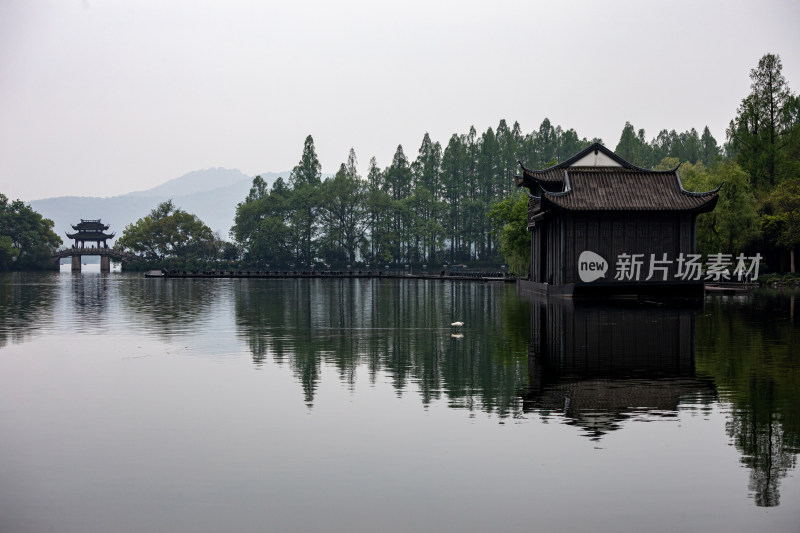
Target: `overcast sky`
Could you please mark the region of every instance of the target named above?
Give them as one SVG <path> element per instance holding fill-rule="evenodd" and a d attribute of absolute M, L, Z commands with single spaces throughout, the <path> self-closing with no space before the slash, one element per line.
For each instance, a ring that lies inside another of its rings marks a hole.
<path fill-rule="evenodd" d="M 785 76 L 794 92 L 800 91 L 800 3 L 796 1 L 533 1 L 301 1 L 0 0 L 0 193 L 26 200 L 65 195 L 108 196 L 146 189 L 194 170 L 212 167 L 238 168 L 247 174 L 289 170 L 299 161 L 305 137 L 311 133 L 324 171 L 334 173 L 354 147 L 362 174 L 373 155 L 381 168 L 388 166 L 399 143 L 413 160 L 425 132 L 444 146 L 453 133 L 466 133 L 473 124 L 480 133 L 503 119 L 519 122 L 524 133 L 537 129 L 544 117 L 587 138 L 600 137 L 613 150 L 626 120 L 645 131 L 649 140 L 663 128 L 681 131 L 708 126 L 721 145 L 726 127 L 749 88 L 749 72 L 766 52 L 781 54 Z"/>

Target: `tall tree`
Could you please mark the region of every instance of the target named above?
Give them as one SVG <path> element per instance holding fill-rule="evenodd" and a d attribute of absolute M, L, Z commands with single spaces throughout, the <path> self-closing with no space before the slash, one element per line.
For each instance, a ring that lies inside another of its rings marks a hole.
<path fill-rule="evenodd" d="M 244 251 L 244 260 L 261 265 L 287 265 L 293 262 L 296 252 L 294 245 L 296 242 L 288 225 L 289 206 L 291 191 L 281 177 L 277 178 L 268 192 L 265 183 L 259 175 L 253 181 L 253 186 L 245 200 L 237 205 L 234 223 L 230 233 L 237 243 Z"/>
<path fill-rule="evenodd" d="M 415 185 L 411 202 L 414 208 L 414 238 L 412 256 L 412 260 L 416 262 L 426 261 L 436 256 L 437 250 L 443 241 L 443 228 L 439 220 L 442 208 L 441 201 L 441 172 L 442 152 L 441 145 L 437 142 L 432 142 L 428 133 L 425 133 L 416 159 L 412 165 Z"/>
<path fill-rule="evenodd" d="M 642 138 L 644 137 L 644 130 L 640 130 L 639 135 L 633 126 L 630 122 L 626 122 L 621 134 L 620 139 L 614 151 L 618 155 L 627 161 L 639 166 L 643 166 L 647 163 L 643 159 L 643 154 L 646 152 Z"/>
<path fill-rule="evenodd" d="M 321 165 L 317 157 L 312 136 L 308 135 L 305 141 L 301 160 L 292 170 L 289 181 L 293 189 L 290 199 L 291 210 L 290 221 L 291 230 L 297 241 L 297 258 L 301 266 L 311 267 L 316 257 L 316 242 L 318 226 L 317 216 L 318 194 L 318 189 L 321 182 Z"/>
<path fill-rule="evenodd" d="M 760 59 L 757 67 L 750 71 L 751 92 L 742 102 L 727 131 L 730 152 L 735 156 L 737 161 L 750 175 L 754 185 L 761 188 L 773 186 L 786 177 L 791 177 L 796 174 L 800 164 L 796 157 L 791 156 L 800 141 L 800 102 L 797 95 L 791 92 L 782 73 L 782 64 L 779 55 L 767 54 Z"/>
<path fill-rule="evenodd" d="M 412 237 L 413 219 L 413 214 L 409 200 L 412 193 L 413 174 L 410 164 L 404 153 L 402 145 L 398 145 L 391 164 L 384 173 L 384 190 L 391 201 L 390 211 L 384 214 L 390 217 L 391 223 L 391 232 L 386 236 L 389 240 L 387 252 L 393 260 L 403 262 L 408 260 L 409 243 Z"/>
<path fill-rule="evenodd" d="M 304 185 L 319 185 L 321 181 L 321 165 L 316 154 L 313 137 L 309 134 L 305 140 L 302 155 L 300 161 L 293 169 L 290 176 L 290 185 L 294 188 Z"/>
<path fill-rule="evenodd" d="M 711 166 L 717 159 L 720 155 L 720 149 L 715 138 L 712 135 L 708 126 L 705 126 L 703 133 L 700 139 L 700 161 L 707 167 Z"/>
<path fill-rule="evenodd" d="M 457 255 L 461 250 L 461 246 L 464 239 L 463 230 L 463 204 L 466 194 L 466 177 L 467 169 L 465 163 L 466 156 L 462 138 L 454 132 L 444 150 L 442 158 L 442 166 L 443 197 L 446 206 L 445 227 L 446 237 L 449 243 L 448 261 L 455 264 Z"/>
<path fill-rule="evenodd" d="M 378 167 L 376 157 L 371 157 L 367 177 L 367 194 L 366 199 L 369 241 L 369 248 L 364 247 L 361 255 L 371 262 L 389 261 L 388 248 L 391 221 L 387 214 L 390 210 L 391 200 L 385 190 L 383 173 Z"/>
<path fill-rule="evenodd" d="M 366 206 L 367 186 L 355 173 L 354 152 L 352 149 L 348 164 L 342 164 L 333 179 L 329 179 L 323 182 L 320 195 L 321 200 L 320 215 L 324 228 L 324 239 L 328 253 L 328 259 L 340 262 L 336 255 L 342 254 L 351 266 L 355 262 L 358 251 L 362 246 L 367 228 L 366 224 L 369 213 Z"/>

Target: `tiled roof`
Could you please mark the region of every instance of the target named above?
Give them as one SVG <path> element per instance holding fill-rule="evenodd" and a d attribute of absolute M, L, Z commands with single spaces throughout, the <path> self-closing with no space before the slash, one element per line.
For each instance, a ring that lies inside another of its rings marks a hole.
<path fill-rule="evenodd" d="M 79 231 L 86 230 L 96 230 L 103 231 L 108 230 L 109 226 L 102 223 L 100 219 L 96 220 L 86 220 L 82 219 L 80 223 L 72 226 L 72 228 Z"/>
<path fill-rule="evenodd" d="M 84 240 L 99 240 L 110 239 L 114 237 L 115 233 L 106 234 L 106 233 L 98 231 L 80 231 L 71 234 L 66 232 L 67 237 L 71 239 Z"/>
<path fill-rule="evenodd" d="M 556 182 L 563 182 L 564 178 L 564 170 L 569 168 L 591 153 L 601 153 L 624 169 L 646 170 L 629 163 L 601 144 L 594 143 L 566 160 L 548 168 L 540 170 L 532 170 L 527 168 L 520 162 L 523 172 L 523 182 L 519 183 L 530 187 L 535 182 L 551 183 Z"/>
<path fill-rule="evenodd" d="M 517 185 L 526 187 L 530 192 L 528 211 L 531 222 L 549 210 L 556 209 L 574 211 L 680 211 L 703 212 L 712 210 L 718 200 L 718 189 L 697 194 L 683 189 L 677 170 L 654 171 L 638 167 L 624 160 L 600 144 L 594 144 L 560 164 L 541 170 L 530 170 L 521 165 L 524 174 L 516 179 Z M 591 153 L 605 155 L 606 162 L 615 166 L 570 166 L 592 160 Z"/>
<path fill-rule="evenodd" d="M 526 185 L 532 180 L 535 182 L 546 182 L 550 183 L 557 182 L 563 182 L 564 178 L 564 170 L 559 167 L 552 167 L 539 171 L 535 171 L 528 169 L 521 165 L 523 170 L 523 177 Z"/>
<path fill-rule="evenodd" d="M 565 191 L 558 193 L 542 192 L 542 206 L 574 211 L 591 211 L 604 210 L 627 211 L 686 211 L 703 212 L 713 209 L 718 199 L 718 190 L 701 193 L 694 193 L 683 190 L 677 171 L 647 171 L 636 168 L 604 167 L 572 167 L 566 171 Z"/>

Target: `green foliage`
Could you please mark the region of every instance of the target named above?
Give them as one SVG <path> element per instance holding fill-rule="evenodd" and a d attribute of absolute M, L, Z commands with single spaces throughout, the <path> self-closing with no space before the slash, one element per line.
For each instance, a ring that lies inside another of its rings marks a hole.
<path fill-rule="evenodd" d="M 352 148 L 347 165 L 343 164 L 333 179 L 323 182 L 320 189 L 320 216 L 324 229 L 325 253 L 322 258 L 328 262 L 341 263 L 344 259 L 351 265 L 356 262 L 357 253 L 364 245 L 368 213 L 366 203 L 368 191 L 366 183 L 360 179 L 355 170 L 355 154 Z"/>
<path fill-rule="evenodd" d="M 244 260 L 264 265 L 269 264 L 286 264 L 292 262 L 294 257 L 291 234 L 288 224 L 290 191 L 280 177 L 274 182 L 271 191 L 267 191 L 265 182 L 259 175 L 253 179 L 253 185 L 246 199 L 237 206 L 234 224 L 231 230 L 231 235 L 244 251 Z"/>
<path fill-rule="evenodd" d="M 127 226 L 114 245 L 116 249 L 144 255 L 157 260 L 171 260 L 170 264 L 187 268 L 188 263 L 200 260 L 209 260 L 217 258 L 220 241 L 212 232 L 196 215 L 190 214 L 176 207 L 171 199 L 161 203 L 146 216 Z"/>
<path fill-rule="evenodd" d="M 657 136 L 648 142 L 644 129 L 637 130 L 627 121 L 614 151 L 619 156 L 634 164 L 643 168 L 662 167 L 661 162 L 667 158 L 675 160 L 676 164 L 669 168 L 674 168 L 678 162 L 687 162 L 693 164 L 702 163 L 707 167 L 712 165 L 718 161 L 721 151 L 707 125 L 704 129 L 701 137 L 695 128 L 679 133 L 675 131 L 661 130 Z"/>
<path fill-rule="evenodd" d="M 51 255 L 62 242 L 61 238 L 52 231 L 53 221 L 42 216 L 20 200 L 10 202 L 5 195 L 0 194 L 0 270 L 35 270 L 48 268 L 52 265 Z"/>
<path fill-rule="evenodd" d="M 751 93 L 741 101 L 736 117 L 730 122 L 728 130 L 728 151 L 749 174 L 754 185 L 761 190 L 777 185 L 783 180 L 797 176 L 800 168 L 800 98 L 792 93 L 782 73 L 782 64 L 779 55 L 766 54 L 759 61 L 757 68 L 750 70 Z"/>
<path fill-rule="evenodd" d="M 800 244 L 800 177 L 790 180 L 786 180 L 773 190 L 767 201 L 767 209 L 772 212 L 764 215 L 763 220 L 765 232 L 773 236 L 775 244 L 790 251 L 791 257 L 791 272 L 795 273 L 794 252 L 795 248 Z"/>
<path fill-rule="evenodd" d="M 507 197 L 494 205 L 490 212 L 490 216 L 495 226 L 500 243 L 500 249 L 508 264 L 510 271 L 521 274 L 530 270 L 531 252 L 531 246 L 530 235 L 527 228 L 528 220 L 528 200 L 526 196 L 521 194 L 517 194 Z"/>
<path fill-rule="evenodd" d="M 697 220 L 697 245 L 699 253 L 727 253 L 734 254 L 741 253 L 759 234 L 759 224 L 756 197 L 746 172 L 734 162 L 725 162 L 716 165 L 708 170 L 701 164 L 681 166 L 681 176 L 685 188 L 690 191 L 710 191 L 721 185 L 718 204 L 712 212 L 700 215 Z"/>

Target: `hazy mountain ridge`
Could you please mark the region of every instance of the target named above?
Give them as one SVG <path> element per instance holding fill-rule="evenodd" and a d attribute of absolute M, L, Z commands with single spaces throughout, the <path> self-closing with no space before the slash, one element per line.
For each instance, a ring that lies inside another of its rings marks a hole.
<path fill-rule="evenodd" d="M 82 219 L 100 219 L 111 227 L 109 231 L 115 232 L 119 237 L 126 226 L 135 222 L 146 215 L 161 202 L 172 199 L 177 207 L 196 215 L 214 231 L 227 239 L 235 215 L 236 205 L 245 199 L 251 187 L 253 178 L 236 169 L 212 168 L 190 172 L 151 189 L 110 197 L 88 197 L 66 196 L 29 201 L 32 208 L 54 222 L 54 230 L 66 244 L 70 244 L 64 232 L 72 230 L 71 225 L 77 223 Z M 277 173 L 271 172 L 258 174 L 270 185 L 278 176 L 288 179 L 289 171 Z"/>

